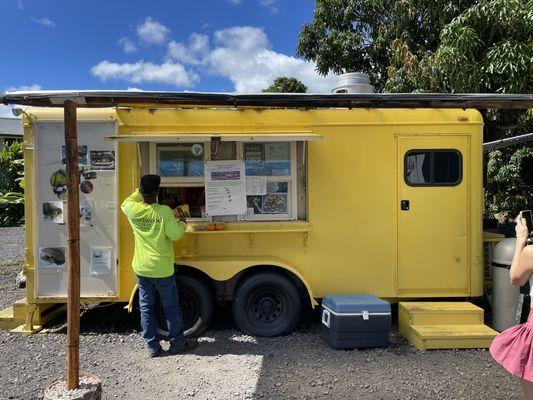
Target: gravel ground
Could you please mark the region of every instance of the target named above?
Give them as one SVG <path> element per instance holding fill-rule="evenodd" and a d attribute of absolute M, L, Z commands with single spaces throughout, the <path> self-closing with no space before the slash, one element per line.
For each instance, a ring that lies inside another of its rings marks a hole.
<path fill-rule="evenodd" d="M 306 318 L 296 332 L 288 336 L 270 339 L 245 336 L 234 329 L 230 318 L 219 318 L 213 329 L 200 339 L 200 347 L 190 354 L 148 359 L 139 335 L 138 323 L 118 305 L 87 310 L 82 316 L 80 354 L 82 369 L 95 374 L 102 379 L 105 399 L 330 399 L 522 399 L 519 383 L 493 362 L 487 350 L 456 350 L 419 352 L 398 334 L 397 327 L 393 328 L 390 347 L 386 349 L 335 351 L 320 339 L 316 315 Z M 66 333 L 60 321 L 47 333 L 25 337 L 0 330 L 0 399 L 41 399 L 45 386 L 64 376 Z M 14 281 L 21 264 L 23 245 L 22 229 L 0 229 L 0 307 L 7 307 L 16 299 L 24 296 L 23 290 L 16 288 Z"/>

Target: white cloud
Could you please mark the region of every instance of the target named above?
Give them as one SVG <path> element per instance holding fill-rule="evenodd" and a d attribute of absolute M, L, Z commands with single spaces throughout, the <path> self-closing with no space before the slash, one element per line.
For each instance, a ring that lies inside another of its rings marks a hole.
<path fill-rule="evenodd" d="M 241 4 L 242 2 L 242 0 L 229 0 L 229 2 L 235 5 Z"/>
<path fill-rule="evenodd" d="M 133 87 L 129 87 L 125 90 L 135 92 L 141 92 L 145 90 L 139 88 Z"/>
<path fill-rule="evenodd" d="M 167 38 L 170 30 L 162 24 L 155 20 L 151 17 L 147 17 L 143 23 L 137 26 L 136 30 L 139 37 L 142 42 L 149 45 L 154 44 L 161 45 L 167 42 Z"/>
<path fill-rule="evenodd" d="M 192 87 L 200 79 L 196 73 L 187 71 L 180 63 L 165 62 L 161 64 L 156 64 L 151 62 L 139 61 L 135 63 L 125 63 L 121 64 L 115 63 L 105 60 L 92 67 L 91 72 L 92 75 L 99 78 L 103 81 L 112 80 L 121 80 L 138 84 L 148 82 L 170 84 L 180 87 Z"/>
<path fill-rule="evenodd" d="M 91 74 L 103 80 L 122 80 L 134 84 L 141 84 L 147 82 L 171 84 L 180 88 L 193 88 L 200 79 L 200 75 L 208 74 L 229 79 L 233 83 L 235 92 L 248 93 L 259 92 L 271 85 L 276 77 L 284 76 L 297 78 L 308 87 L 309 92 L 320 93 L 329 93 L 336 83 L 336 77 L 331 74 L 325 77 L 318 74 L 314 63 L 273 51 L 265 31 L 261 28 L 248 26 L 238 26 L 214 32 L 212 40 L 206 35 L 194 33 L 184 42 L 170 41 L 167 45 L 167 52 L 161 63 L 140 61 L 121 64 L 105 60 L 92 67 Z"/>
<path fill-rule="evenodd" d="M 8 87 L 6 90 L 9 92 L 22 91 L 37 91 L 42 89 L 42 87 L 40 85 L 36 84 L 33 84 L 29 85 L 24 85 L 16 87 Z"/>
<path fill-rule="evenodd" d="M 268 9 L 270 13 L 275 14 L 279 12 L 279 0 L 259 0 L 260 5 L 261 5 Z"/>
<path fill-rule="evenodd" d="M 133 41 L 127 37 L 122 37 L 124 38 L 119 39 L 118 44 L 121 46 L 124 53 L 128 54 L 138 51 L 137 47 Z"/>
<path fill-rule="evenodd" d="M 336 79 L 334 75 L 323 77 L 317 74 L 314 63 L 276 52 L 270 49 L 269 41 L 263 29 L 255 27 L 235 27 L 215 32 L 215 47 L 203 61 L 209 66 L 211 73 L 229 78 L 233 83 L 237 92 L 259 92 L 271 85 L 274 79 L 279 76 L 293 77 L 302 81 L 308 88 L 310 92 L 329 92 L 334 85 Z"/>
<path fill-rule="evenodd" d="M 45 18 L 36 18 L 32 17 L 31 20 L 36 23 L 41 25 L 50 27 L 55 28 L 55 23 L 49 19 L 44 17 Z"/>
<path fill-rule="evenodd" d="M 194 33 L 190 36 L 187 44 L 172 41 L 168 44 L 167 51 L 167 58 L 181 63 L 193 65 L 199 65 L 204 57 L 208 54 L 209 48 L 209 36 L 200 34 Z"/>
<path fill-rule="evenodd" d="M 22 0 L 17 0 L 17 7 L 19 11 L 23 11 L 24 9 L 24 5 Z"/>

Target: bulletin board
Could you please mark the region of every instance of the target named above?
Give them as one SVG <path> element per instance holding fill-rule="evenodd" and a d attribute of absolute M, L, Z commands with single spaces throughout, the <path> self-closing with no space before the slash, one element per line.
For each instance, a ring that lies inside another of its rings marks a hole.
<path fill-rule="evenodd" d="M 116 143 L 105 139 L 105 136 L 115 135 L 117 127 L 115 121 L 80 121 L 78 125 L 78 149 L 80 184 L 78 188 L 80 199 L 80 265 L 81 297 L 115 297 L 117 293 L 117 176 L 118 157 Z M 64 140 L 64 123 L 55 121 L 37 121 L 35 127 L 34 149 L 35 207 L 35 254 L 36 294 L 39 298 L 55 297 L 67 297 L 66 245 L 66 225 L 67 195 L 66 174 Z"/>

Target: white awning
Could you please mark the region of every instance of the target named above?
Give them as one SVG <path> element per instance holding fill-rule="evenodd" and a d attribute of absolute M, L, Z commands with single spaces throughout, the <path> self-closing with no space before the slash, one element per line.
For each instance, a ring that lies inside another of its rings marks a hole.
<path fill-rule="evenodd" d="M 153 133 L 149 134 L 143 133 L 136 134 L 107 136 L 106 139 L 111 140 L 127 142 L 147 142 L 170 143 L 174 143 L 178 142 L 187 143 L 208 142 L 214 140 L 218 140 L 226 142 L 279 142 L 302 141 L 320 141 L 324 139 L 322 135 L 309 132 L 285 133 L 233 133 L 191 134 L 169 133 Z"/>

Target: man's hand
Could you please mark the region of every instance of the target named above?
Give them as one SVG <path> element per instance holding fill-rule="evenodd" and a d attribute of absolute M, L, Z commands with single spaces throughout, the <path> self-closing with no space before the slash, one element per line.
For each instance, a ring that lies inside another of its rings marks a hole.
<path fill-rule="evenodd" d="M 187 223 L 185 216 L 185 215 L 181 209 L 180 207 L 176 207 L 176 208 L 172 210 L 173 213 L 176 219 L 177 219 L 181 222 Z"/>

